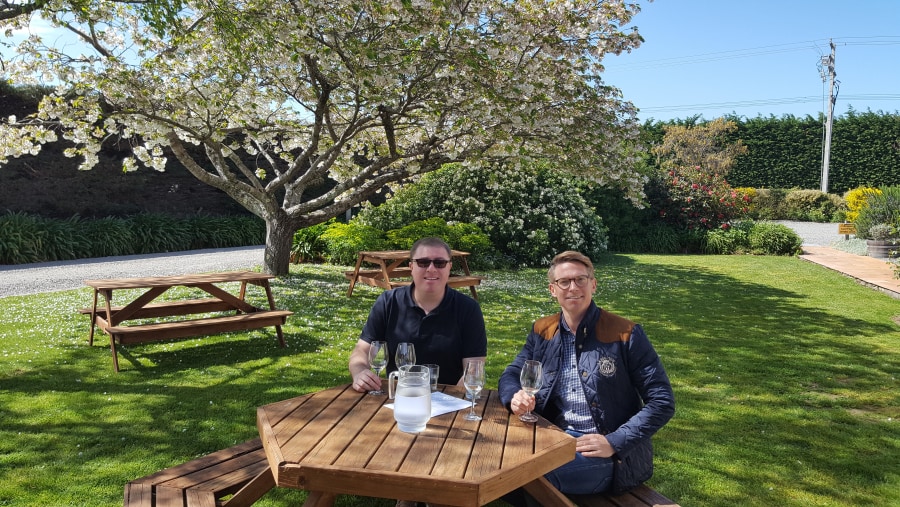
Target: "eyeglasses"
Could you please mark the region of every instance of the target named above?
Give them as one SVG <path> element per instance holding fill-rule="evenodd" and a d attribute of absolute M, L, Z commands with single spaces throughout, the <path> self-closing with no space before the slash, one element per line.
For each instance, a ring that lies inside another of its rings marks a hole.
<path fill-rule="evenodd" d="M 412 260 L 421 268 L 428 268 L 432 263 L 436 269 L 441 269 L 446 267 L 450 261 L 446 259 L 435 259 L 421 258 Z"/>
<path fill-rule="evenodd" d="M 584 287 L 588 280 L 593 278 L 589 276 L 584 275 L 573 278 L 563 278 L 552 281 L 556 285 L 561 289 L 569 289 L 574 281 L 576 287 Z"/>

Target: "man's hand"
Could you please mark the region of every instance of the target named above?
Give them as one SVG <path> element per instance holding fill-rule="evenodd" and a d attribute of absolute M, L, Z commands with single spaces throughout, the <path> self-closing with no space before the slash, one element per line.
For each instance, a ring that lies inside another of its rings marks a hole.
<path fill-rule="evenodd" d="M 364 369 L 357 372 L 353 377 L 352 388 L 358 392 L 366 392 L 372 390 L 377 390 L 381 389 L 381 378 L 375 376 L 374 372 L 368 369 Z"/>
<path fill-rule="evenodd" d="M 513 397 L 510 404 L 510 408 L 515 415 L 520 415 L 533 410 L 536 405 L 535 398 L 529 395 L 523 390 L 519 390 Z"/>
<path fill-rule="evenodd" d="M 364 392 L 381 389 L 381 380 L 369 367 L 369 362 L 368 355 L 370 344 L 362 339 L 359 339 L 350 356 L 348 367 L 352 380 L 352 388 L 358 392 Z"/>
<path fill-rule="evenodd" d="M 586 457 L 600 457 L 607 458 L 615 455 L 615 450 L 609 443 L 607 439 L 604 435 L 596 434 L 584 434 L 576 439 L 576 451 Z"/>

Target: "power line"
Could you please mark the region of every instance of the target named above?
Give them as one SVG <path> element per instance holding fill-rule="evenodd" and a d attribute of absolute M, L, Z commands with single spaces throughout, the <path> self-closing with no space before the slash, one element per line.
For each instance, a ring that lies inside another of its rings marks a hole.
<path fill-rule="evenodd" d="M 654 113 L 685 111 L 705 109 L 719 109 L 738 108 L 758 106 L 769 106 L 789 104 L 812 103 L 817 103 L 821 101 L 821 97 L 815 96 L 802 96 L 798 97 L 793 97 L 773 99 L 763 99 L 723 102 L 674 105 L 669 106 L 639 107 L 642 113 Z M 900 94 L 858 94 L 856 95 L 846 95 L 842 96 L 842 100 L 865 100 L 900 101 Z"/>
<path fill-rule="evenodd" d="M 819 51 L 819 45 L 828 45 L 828 40 L 813 40 L 799 42 L 707 53 L 618 64 L 613 60 L 605 61 L 607 70 L 633 70 L 704 63 L 761 56 L 782 53 L 814 50 Z M 855 46 L 877 46 L 900 45 L 900 36 L 878 36 L 874 37 L 846 37 L 833 39 L 836 45 Z"/>

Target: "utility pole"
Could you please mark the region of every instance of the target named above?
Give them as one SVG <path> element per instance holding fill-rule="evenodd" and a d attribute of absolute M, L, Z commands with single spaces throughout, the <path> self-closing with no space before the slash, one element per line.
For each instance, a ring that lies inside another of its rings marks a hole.
<path fill-rule="evenodd" d="M 835 86 L 836 86 L 835 57 L 835 44 L 830 40 L 830 55 L 821 57 L 822 66 L 824 71 L 827 71 L 827 76 L 830 80 L 827 115 L 825 127 L 825 137 L 823 151 L 821 186 L 821 190 L 824 194 L 828 192 L 828 183 L 833 120 L 833 114 L 836 101 Z M 823 72 L 823 81 L 826 76 Z"/>

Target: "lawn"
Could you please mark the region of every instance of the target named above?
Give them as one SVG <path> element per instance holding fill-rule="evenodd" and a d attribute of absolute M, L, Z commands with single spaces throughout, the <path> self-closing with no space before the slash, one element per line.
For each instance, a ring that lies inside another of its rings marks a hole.
<path fill-rule="evenodd" d="M 598 304 L 643 324 L 667 367 L 676 395 L 677 415 L 656 437 L 656 473 L 648 484 L 687 507 L 730 506 L 900 506 L 900 302 L 824 268 L 797 259 L 776 257 L 611 255 L 598 261 Z M 359 285 L 349 299 L 342 266 L 293 265 L 291 276 L 274 281 L 273 290 L 279 306 L 295 312 L 285 327 L 288 348 L 279 348 L 272 329 L 122 347 L 119 374 L 114 374 L 106 335 L 88 347 L 88 319 L 76 310 L 91 303 L 90 289 L 0 299 L 0 495 L 0 506 L 121 506 L 123 485 L 130 480 L 256 436 L 254 407 L 349 381 L 345 363 L 379 289 Z M 502 369 L 514 357 L 533 318 L 555 310 L 542 269 L 491 273 L 478 291 L 489 332 L 488 387 L 495 387 Z M 262 506 L 296 506 L 305 498 L 303 492 L 274 490 L 257 503 Z M 342 497 L 339 506 L 394 506 L 392 501 Z"/>

